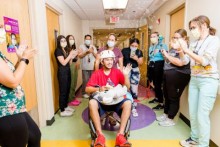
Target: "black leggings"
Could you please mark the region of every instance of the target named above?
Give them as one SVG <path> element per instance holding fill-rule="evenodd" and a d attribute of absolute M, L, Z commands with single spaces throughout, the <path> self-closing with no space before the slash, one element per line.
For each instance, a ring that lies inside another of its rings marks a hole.
<path fill-rule="evenodd" d="M 59 67 L 58 71 L 58 75 L 59 89 L 59 106 L 61 110 L 62 113 L 64 111 L 68 104 L 68 100 L 70 89 L 71 79 L 71 75 L 70 68 L 68 67 Z"/>
<path fill-rule="evenodd" d="M 7 116 L 0 118 L 0 146 L 3 147 L 40 147 L 41 132 L 40 131 L 38 127 L 31 117 L 29 116 L 27 112 L 23 112 L 25 113 L 21 113 L 13 115 Z"/>
<path fill-rule="evenodd" d="M 164 82 L 163 89 L 165 100 L 164 113 L 167 114 L 168 114 L 168 118 L 173 119 L 176 115 L 179 110 L 180 96 L 181 98 L 182 93 L 189 82 L 190 78 L 190 74 L 186 74 L 179 72 L 175 70 L 166 70 L 168 71 L 164 71 Z"/>
<path fill-rule="evenodd" d="M 164 61 L 155 61 L 154 64 L 154 66 L 152 70 L 153 70 L 152 73 L 154 75 L 152 75 L 154 87 L 155 92 L 155 96 L 158 100 L 159 103 L 163 103 L 164 99 L 163 101 L 163 92 L 162 88 L 163 78 L 163 73 Z"/>

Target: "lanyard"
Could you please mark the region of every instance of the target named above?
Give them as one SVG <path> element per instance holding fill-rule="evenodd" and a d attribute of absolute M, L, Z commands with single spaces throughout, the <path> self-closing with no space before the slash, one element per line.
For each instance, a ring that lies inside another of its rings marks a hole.
<path fill-rule="evenodd" d="M 210 35 L 206 36 L 206 37 L 202 43 L 201 44 L 199 48 L 197 50 L 198 42 L 200 41 L 197 41 L 197 43 L 195 47 L 195 50 L 193 52 L 198 55 L 198 53 L 200 50 L 202 46 L 209 36 Z"/>

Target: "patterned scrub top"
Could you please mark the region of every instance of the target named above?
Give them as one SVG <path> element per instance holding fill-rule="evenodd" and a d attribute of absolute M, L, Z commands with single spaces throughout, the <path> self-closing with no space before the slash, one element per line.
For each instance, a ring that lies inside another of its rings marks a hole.
<path fill-rule="evenodd" d="M 22 85 L 18 85 L 15 89 L 9 88 L 5 86 L 0 83 L 0 118 L 6 116 L 21 113 L 26 111 L 25 102 L 25 97 L 24 92 L 21 86 Z M 13 72 L 15 71 L 15 68 L 13 64 L 0 52 L 0 58 L 2 58 Z M 0 69 L 0 70 L 4 70 L 5 69 Z"/>

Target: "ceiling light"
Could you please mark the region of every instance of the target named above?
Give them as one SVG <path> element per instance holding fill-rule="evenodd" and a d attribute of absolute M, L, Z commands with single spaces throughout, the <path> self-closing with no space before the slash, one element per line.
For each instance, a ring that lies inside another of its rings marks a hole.
<path fill-rule="evenodd" d="M 125 9 L 127 5 L 128 0 L 102 0 L 103 2 L 104 9 Z"/>

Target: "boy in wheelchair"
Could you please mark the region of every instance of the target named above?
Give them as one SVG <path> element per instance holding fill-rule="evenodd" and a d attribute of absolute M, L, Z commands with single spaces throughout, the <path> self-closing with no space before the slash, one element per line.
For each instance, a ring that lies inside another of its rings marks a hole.
<path fill-rule="evenodd" d="M 128 75 L 131 69 L 131 64 L 124 67 L 122 72 L 116 68 L 112 68 L 115 57 L 115 54 L 110 50 L 105 50 L 100 53 L 101 64 L 103 65 L 101 69 L 94 72 L 91 77 L 86 87 L 86 92 L 91 95 L 92 95 L 92 99 L 90 99 L 89 104 L 89 114 L 95 127 L 97 137 L 94 144 L 94 147 L 105 147 L 105 138 L 101 128 L 100 116 L 107 111 L 113 111 L 117 113 L 120 117 L 120 127 L 116 137 L 116 141 L 115 146 L 122 147 L 130 147 L 131 145 L 127 140 L 124 135 L 124 131 L 126 127 L 128 121 L 130 117 L 132 103 L 131 100 L 123 97 L 127 93 L 127 89 L 129 89 L 130 85 L 129 79 Z"/>

